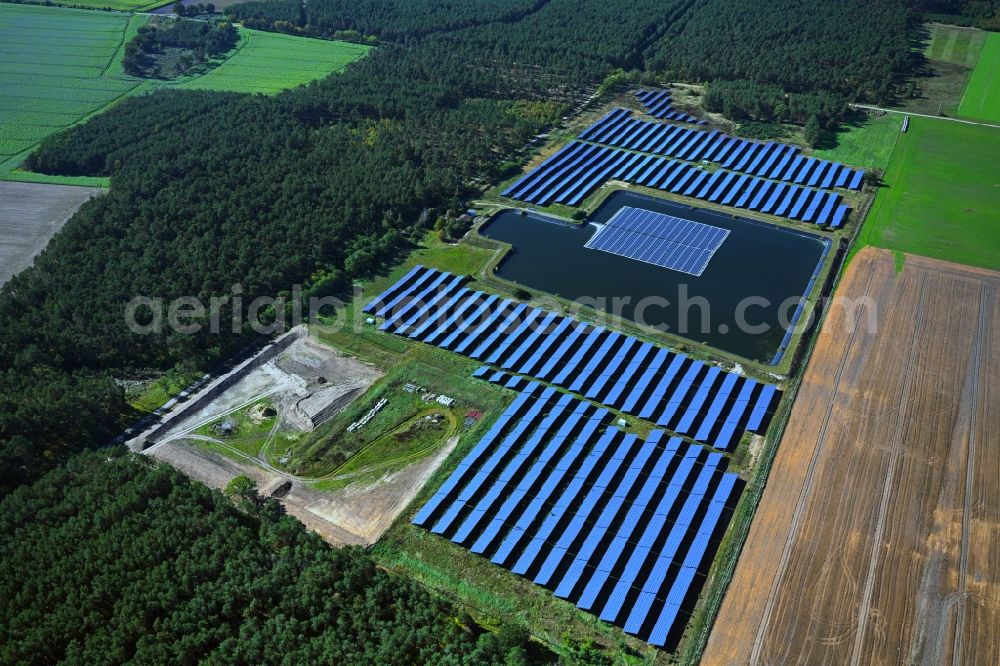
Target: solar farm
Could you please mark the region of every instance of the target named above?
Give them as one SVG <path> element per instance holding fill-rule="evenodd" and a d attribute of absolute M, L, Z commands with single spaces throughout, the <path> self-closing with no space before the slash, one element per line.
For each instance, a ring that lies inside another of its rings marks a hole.
<path fill-rule="evenodd" d="M 609 411 L 530 381 L 517 398 L 412 521 L 552 591 L 557 595 L 657 646 L 665 646 L 699 578 L 703 579 L 714 536 L 722 531 L 738 496 L 738 476 L 721 471 L 722 455 L 654 430 L 645 441 L 607 425 Z M 503 372 L 493 378 L 504 382 Z"/>
<path fill-rule="evenodd" d="M 364 309 L 366 313 L 385 319 L 379 329 L 464 355 L 495 367 L 541 380 L 723 451 L 730 449 L 744 431 L 764 433 L 769 412 L 780 396 L 775 387 L 732 374 L 681 353 L 658 347 L 630 336 L 493 295 L 463 287 L 465 277 L 418 266 Z"/>
<path fill-rule="evenodd" d="M 464 286 L 467 278 L 418 265 L 369 303 L 363 312 L 383 320 L 379 329 L 484 362 L 473 376 L 519 392 L 516 398 L 414 518 L 413 523 L 466 548 L 656 646 L 671 646 L 683 630 L 743 484 L 726 470 L 726 456 L 745 433 L 764 433 L 781 394 L 776 388 L 636 338 Z M 645 439 L 614 426 L 615 412 L 643 419 L 653 426 Z"/>
<path fill-rule="evenodd" d="M 577 206 L 610 180 L 617 180 L 721 205 L 838 229 L 845 224 L 850 208 L 841 191 L 856 191 L 862 188 L 864 172 L 839 163 L 803 155 L 798 147 L 772 142 L 761 142 L 737 138 L 716 130 L 691 129 L 674 124 L 635 118 L 629 109 L 615 108 L 530 172 L 505 189 L 501 195 L 538 206 L 557 204 Z M 703 168 L 705 163 L 713 165 L 712 169 Z"/>

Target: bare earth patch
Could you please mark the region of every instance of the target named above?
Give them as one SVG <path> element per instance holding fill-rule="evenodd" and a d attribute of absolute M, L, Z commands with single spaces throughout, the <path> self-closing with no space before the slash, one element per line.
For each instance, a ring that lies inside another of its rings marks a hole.
<path fill-rule="evenodd" d="M 50 239 L 85 201 L 102 192 L 99 188 L 0 181 L 0 285 L 29 266 L 37 254 L 42 251 Z"/>
<path fill-rule="evenodd" d="M 260 400 L 266 399 L 278 411 L 275 429 L 307 431 L 347 406 L 382 374 L 379 370 L 305 337 L 297 339 L 273 358 L 252 366 L 238 381 L 222 392 L 206 390 L 211 399 L 180 412 L 178 418 L 142 452 L 168 463 L 209 486 L 222 489 L 236 476 L 245 475 L 255 479 L 262 494 L 275 494 L 286 510 L 333 545 L 373 545 L 396 519 L 458 443 L 454 437 L 432 455 L 363 487 L 352 486 L 338 491 L 317 491 L 310 486 L 311 479 L 299 478 L 272 465 L 266 456 L 268 443 L 256 457 L 227 447 L 225 440 L 194 432 L 228 414 L 244 410 L 250 420 L 263 418 Z M 216 447 L 226 449 L 226 455 L 198 444 L 206 440 Z"/>
<path fill-rule="evenodd" d="M 867 317 L 835 307 L 824 324 L 747 540 L 703 656 L 705 664 L 894 664 L 901 663 L 1000 664 L 1000 401 L 1000 274 L 909 255 L 897 276 L 893 253 L 865 248 L 853 261 L 836 295 L 871 299 L 878 307 L 878 326 L 869 327 Z"/>

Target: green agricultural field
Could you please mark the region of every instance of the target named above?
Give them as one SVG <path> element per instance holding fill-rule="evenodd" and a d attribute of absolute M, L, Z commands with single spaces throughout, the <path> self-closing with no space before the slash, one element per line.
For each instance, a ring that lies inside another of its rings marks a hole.
<path fill-rule="evenodd" d="M 54 0 L 53 4 L 69 7 L 96 10 L 105 10 L 109 9 L 126 12 L 146 12 L 172 3 L 168 0 Z"/>
<path fill-rule="evenodd" d="M 0 90 L 0 171 L 6 171 L 18 163 L 25 153 L 48 135 L 84 119 L 134 91 L 142 81 L 113 72 L 113 65 L 128 32 L 137 30 L 148 18 L 123 14 L 25 5 L 1 4 L 0 9 L 0 65 L 3 71 Z"/>
<path fill-rule="evenodd" d="M 307 38 L 240 28 L 241 41 L 235 50 L 219 65 L 205 74 L 180 83 L 176 87 L 256 93 L 273 93 L 324 77 L 330 73 L 341 70 L 348 64 L 364 56 L 371 47 L 351 43 Z"/>
<path fill-rule="evenodd" d="M 879 117 L 857 114 L 856 118 L 844 123 L 835 133 L 825 138 L 830 145 L 813 151 L 814 156 L 865 168 L 885 170 L 888 165 L 902 125 L 902 116 L 895 114 L 889 114 Z"/>
<path fill-rule="evenodd" d="M 107 178 L 70 178 L 42 175 L 16 170 L 30 151 L 45 137 L 89 118 L 128 96 L 142 94 L 160 87 L 171 87 L 271 93 L 327 76 L 366 54 L 370 47 L 241 29 L 242 42 L 213 69 L 172 82 L 146 80 L 127 75 L 121 65 L 125 45 L 150 17 L 114 12 L 0 3 L 0 179 L 87 185 L 107 185 Z M 107 6 L 102 0 L 94 6 Z"/>
<path fill-rule="evenodd" d="M 972 67 L 976 65 L 987 34 L 983 31 L 977 29 L 941 24 L 932 24 L 928 27 L 930 35 L 930 39 L 924 52 L 926 57 L 931 60 Z"/>
<path fill-rule="evenodd" d="M 908 133 L 900 136 L 885 176 L 885 185 L 879 193 L 863 227 L 857 248 L 869 245 L 1000 271 L 1000 129 L 935 119 L 912 118 Z"/>
<path fill-rule="evenodd" d="M 959 114 L 965 117 L 991 122 L 1000 123 L 1000 33 L 990 33 L 982 50 L 959 107 Z"/>

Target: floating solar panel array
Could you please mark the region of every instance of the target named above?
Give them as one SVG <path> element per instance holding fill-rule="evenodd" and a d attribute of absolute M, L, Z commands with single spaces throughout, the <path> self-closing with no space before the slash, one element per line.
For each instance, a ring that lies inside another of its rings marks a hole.
<path fill-rule="evenodd" d="M 687 356 L 608 329 L 464 287 L 465 277 L 418 266 L 364 308 L 364 312 L 384 319 L 381 330 L 430 344 L 476 359 L 500 369 L 532 377 L 577 393 L 588 399 L 654 423 L 673 432 L 727 451 L 747 431 L 763 434 L 780 394 L 775 387 L 727 372 Z"/>
<path fill-rule="evenodd" d="M 723 534 L 742 490 L 735 474 L 724 472 L 722 455 L 654 430 L 646 441 L 608 426 L 609 411 L 531 381 L 525 388 L 417 515 L 413 523 L 482 555 L 494 563 L 553 591 L 555 595 L 660 647 L 679 634 L 704 581 L 715 546 Z"/>
<path fill-rule="evenodd" d="M 729 235 L 729 230 L 669 215 L 632 207 L 623 207 L 588 240 L 584 247 L 600 250 L 628 258 L 697 276 L 701 275 L 718 249 Z"/>
<path fill-rule="evenodd" d="M 839 228 L 843 225 L 848 209 L 839 193 L 819 190 L 720 169 L 709 171 L 686 162 L 578 141 L 572 141 L 505 190 L 502 195 L 544 207 L 554 203 L 576 206 L 608 180 L 618 180 L 683 195 L 726 206 L 769 214 L 780 217 Z"/>
<path fill-rule="evenodd" d="M 820 188 L 841 187 L 856 190 L 862 187 L 863 171 L 847 167 L 839 163 L 801 155 L 799 147 L 773 142 L 765 143 L 733 137 L 718 131 L 699 130 L 634 118 L 630 110 L 617 108 L 579 135 L 579 139 L 601 144 L 690 161 L 711 161 L 724 168 L 769 179 Z"/>
<path fill-rule="evenodd" d="M 669 92 L 665 90 L 639 90 L 634 93 L 643 105 L 647 114 L 657 119 L 697 124 L 704 124 L 704 121 L 685 113 L 674 110 L 671 104 L 671 97 Z"/>

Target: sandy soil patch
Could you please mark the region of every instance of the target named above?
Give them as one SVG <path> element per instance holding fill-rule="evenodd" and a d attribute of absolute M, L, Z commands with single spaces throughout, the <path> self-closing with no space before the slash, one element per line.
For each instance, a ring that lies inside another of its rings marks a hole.
<path fill-rule="evenodd" d="M 870 298 L 878 307 L 878 326 L 868 327 L 866 317 L 833 309 L 822 330 L 737 568 L 712 632 L 704 658 L 705 664 L 890 664 L 905 663 L 1000 664 L 1000 422 L 1000 274 L 911 256 L 897 276 L 892 253 L 866 249 L 854 260 L 837 294 Z"/>

